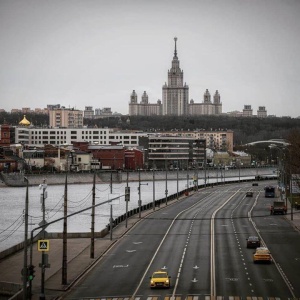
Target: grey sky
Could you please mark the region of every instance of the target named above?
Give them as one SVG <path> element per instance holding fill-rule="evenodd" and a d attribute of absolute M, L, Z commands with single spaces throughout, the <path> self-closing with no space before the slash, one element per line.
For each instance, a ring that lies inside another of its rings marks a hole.
<path fill-rule="evenodd" d="M 259 106 L 265 106 L 269 115 L 296 117 L 300 115 L 300 33 L 300 1 L 296 0 L 164 0 L 54 0 L 50 1 L 36 0 L 0 0 L 0 107 L 8 111 L 15 107 L 45 108 L 47 104 L 55 104 L 82 109 L 88 105 L 94 108 L 111 107 L 113 112 L 128 114 L 129 97 L 133 89 L 137 91 L 139 101 L 144 90 L 149 94 L 149 103 L 155 103 L 158 99 L 162 99 L 162 86 L 167 80 L 167 71 L 171 66 L 174 50 L 174 36 L 178 37 L 177 47 L 180 66 L 184 72 L 184 80 L 189 86 L 189 98 L 201 103 L 206 87 L 212 94 L 219 89 L 224 112 L 237 110 L 241 111 L 246 104 L 251 105 L 255 114 Z"/>

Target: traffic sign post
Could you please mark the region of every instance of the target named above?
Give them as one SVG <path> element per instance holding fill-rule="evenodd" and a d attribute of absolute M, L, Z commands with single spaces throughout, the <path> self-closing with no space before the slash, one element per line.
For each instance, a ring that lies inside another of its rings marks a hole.
<path fill-rule="evenodd" d="M 48 252 L 49 250 L 49 240 L 38 240 L 38 244 L 37 242 L 38 247 L 38 251 L 41 252 Z"/>

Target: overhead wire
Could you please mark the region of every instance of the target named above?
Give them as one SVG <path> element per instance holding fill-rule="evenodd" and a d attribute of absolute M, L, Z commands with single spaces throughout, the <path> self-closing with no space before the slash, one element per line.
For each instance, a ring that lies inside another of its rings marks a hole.
<path fill-rule="evenodd" d="M 2 242 L 6 240 L 11 237 L 14 233 L 18 231 L 19 228 L 23 225 L 24 221 L 22 219 L 21 222 L 19 222 L 16 226 L 18 227 L 16 227 L 11 231 L 10 232 L 8 235 L 0 239 L 0 242 Z"/>
<path fill-rule="evenodd" d="M 24 214 L 22 213 L 12 224 L 5 229 L 1 231 L 0 230 L 0 235 L 5 232 L 10 228 L 21 218 L 23 218 Z"/>

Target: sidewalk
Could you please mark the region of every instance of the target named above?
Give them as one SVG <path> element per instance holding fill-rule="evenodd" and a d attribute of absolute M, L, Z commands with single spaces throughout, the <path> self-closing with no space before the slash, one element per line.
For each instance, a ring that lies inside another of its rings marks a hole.
<path fill-rule="evenodd" d="M 45 275 L 45 289 L 44 293 L 47 300 L 52 299 L 57 299 L 73 285 L 76 281 L 83 274 L 105 254 L 118 240 L 145 216 L 151 214 L 153 210 L 142 211 L 140 220 L 137 214 L 131 217 L 127 220 L 127 229 L 125 221 L 113 228 L 112 237 L 110 241 L 110 232 L 103 238 L 97 238 L 94 242 L 94 259 L 90 258 L 90 252 L 91 238 L 82 238 L 68 239 L 67 244 L 67 285 L 62 285 L 62 269 L 61 269 L 63 257 L 63 243 L 62 239 L 50 239 L 49 242 L 48 262 L 51 268 L 46 268 Z M 24 252 L 21 251 L 1 261 L 0 262 L 0 283 L 6 282 L 16 284 L 18 289 L 22 288 L 22 278 L 21 271 L 24 261 Z M 41 294 L 41 270 L 39 266 L 42 254 L 37 249 L 36 242 L 33 246 L 33 264 L 35 267 L 35 277 L 32 283 L 32 299 L 35 300 L 39 299 Z M 156 211 L 165 207 L 166 206 L 156 207 Z M 176 199 L 169 204 L 178 202 Z M 22 295 L 17 298 L 13 299 L 22 299 Z M 28 255 L 29 258 L 29 250 Z M 1 292 L 1 284 L 0 289 Z"/>
<path fill-rule="evenodd" d="M 62 285 L 62 272 L 61 268 L 62 264 L 62 255 L 63 241 L 60 239 L 50 239 L 49 261 L 50 268 L 47 268 L 45 274 L 45 295 L 47 300 L 53 299 L 57 299 L 73 285 L 79 277 L 101 258 L 118 240 L 140 220 L 137 215 L 128 219 L 127 228 L 125 226 L 125 222 L 121 223 L 113 229 L 112 240 L 110 240 L 110 234 L 102 238 L 95 239 L 94 259 L 90 258 L 90 246 L 91 240 L 88 238 L 68 239 L 67 248 L 67 285 Z M 21 270 L 23 266 L 24 255 L 23 250 L 0 262 L 0 282 L 5 282 L 19 284 L 22 289 Z M 39 266 L 41 259 L 41 252 L 37 251 L 36 243 L 33 248 L 33 262 L 36 271 L 34 280 L 32 282 L 33 300 L 39 299 L 41 292 L 41 272 Z M 293 213 L 291 216 L 291 210 L 288 206 L 288 213 L 285 217 L 287 221 L 291 222 L 295 228 L 300 232 L 300 210 L 293 209 Z M 153 210 L 142 211 L 142 218 L 152 213 Z M 156 207 L 156 210 L 162 209 L 166 206 L 159 207 L 161 208 Z M 169 204 L 178 202 L 174 200 Z M 292 215 L 293 220 L 290 219 Z"/>

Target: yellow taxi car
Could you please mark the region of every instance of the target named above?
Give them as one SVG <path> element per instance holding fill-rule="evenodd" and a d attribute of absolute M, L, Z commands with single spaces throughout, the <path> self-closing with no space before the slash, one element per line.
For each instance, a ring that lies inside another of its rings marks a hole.
<path fill-rule="evenodd" d="M 171 275 L 170 277 L 167 272 L 160 270 L 162 271 L 158 271 L 154 272 L 150 278 L 150 287 L 153 288 L 170 288 L 171 283 L 170 282 Z"/>
<path fill-rule="evenodd" d="M 253 261 L 254 263 L 261 262 L 271 263 L 272 261 L 272 260 L 271 254 L 267 247 L 258 247 L 254 253 L 253 256 Z"/>

